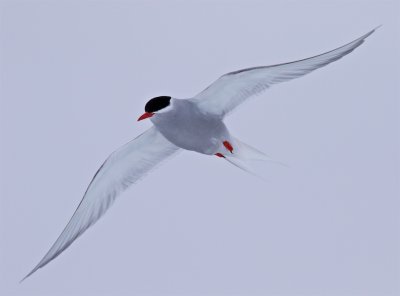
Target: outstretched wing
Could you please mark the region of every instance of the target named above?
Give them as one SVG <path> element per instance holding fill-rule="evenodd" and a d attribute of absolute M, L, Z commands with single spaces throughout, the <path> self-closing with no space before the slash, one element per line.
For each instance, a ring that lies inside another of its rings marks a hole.
<path fill-rule="evenodd" d="M 348 54 L 363 43 L 366 38 L 373 33 L 375 29 L 361 37 L 343 46 L 320 55 L 309 58 L 288 63 L 266 66 L 253 67 L 228 73 L 222 76 L 213 83 L 207 88 L 192 99 L 202 111 L 207 114 L 223 117 L 237 106 L 253 95 L 259 94 L 274 84 L 300 77 L 337 60 Z"/>
<path fill-rule="evenodd" d="M 69 222 L 59 237 L 44 257 L 37 265 L 24 279 L 31 275 L 40 268 L 44 266 L 55 258 L 60 254 L 87 229 L 97 221 L 107 210 L 112 205 L 118 194 L 141 178 L 158 164 L 178 150 L 179 148 L 168 141 L 159 133 L 155 127 L 153 127 L 126 144 L 111 154 L 97 172 L 89 185 L 83 198 Z"/>

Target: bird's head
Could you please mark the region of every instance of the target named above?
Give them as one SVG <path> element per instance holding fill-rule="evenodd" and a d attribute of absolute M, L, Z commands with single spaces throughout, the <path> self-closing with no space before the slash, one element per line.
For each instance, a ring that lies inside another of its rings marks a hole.
<path fill-rule="evenodd" d="M 148 101 L 145 106 L 145 113 L 141 115 L 138 119 L 138 121 L 145 120 L 143 119 L 149 118 L 157 114 L 162 113 L 168 112 L 172 107 L 171 97 L 169 96 L 159 96 L 154 98 L 153 98 Z"/>

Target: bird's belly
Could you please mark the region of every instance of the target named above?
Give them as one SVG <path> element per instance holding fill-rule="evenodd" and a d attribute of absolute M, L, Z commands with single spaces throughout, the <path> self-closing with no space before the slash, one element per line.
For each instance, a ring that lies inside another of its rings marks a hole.
<path fill-rule="evenodd" d="M 184 133 L 178 133 L 161 132 L 168 140 L 177 146 L 183 149 L 194 151 L 204 154 L 209 154 L 207 155 L 215 154 L 219 148 L 219 142 L 220 142 L 217 138 L 211 137 L 201 137 L 195 134 L 191 133 L 190 134 Z"/>
<path fill-rule="evenodd" d="M 172 143 L 179 147 L 183 149 L 189 150 L 204 154 L 211 155 L 216 153 L 221 150 L 222 142 L 229 139 L 229 134 L 225 126 L 223 124 L 215 126 L 208 127 L 196 128 L 185 126 L 180 126 L 172 128 L 157 127 L 163 136 Z"/>
<path fill-rule="evenodd" d="M 217 153 L 218 150 L 220 145 L 218 140 L 214 138 L 197 138 L 199 139 L 183 140 L 178 140 L 176 145 L 184 149 L 197 152 L 200 153 L 210 155 Z"/>

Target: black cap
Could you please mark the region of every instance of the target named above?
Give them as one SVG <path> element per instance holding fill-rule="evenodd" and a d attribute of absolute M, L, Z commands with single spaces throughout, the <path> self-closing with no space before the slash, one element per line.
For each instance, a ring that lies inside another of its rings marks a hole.
<path fill-rule="evenodd" d="M 160 96 L 153 98 L 146 103 L 145 107 L 145 111 L 149 113 L 157 112 L 158 111 L 170 105 L 170 103 L 171 97 L 167 96 Z"/>

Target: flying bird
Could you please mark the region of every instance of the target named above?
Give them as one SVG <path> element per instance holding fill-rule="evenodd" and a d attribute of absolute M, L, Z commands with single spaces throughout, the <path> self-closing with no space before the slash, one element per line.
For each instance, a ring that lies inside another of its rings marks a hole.
<path fill-rule="evenodd" d="M 264 154 L 232 136 L 224 122 L 224 117 L 239 105 L 251 97 L 261 93 L 273 85 L 300 77 L 340 59 L 361 45 L 376 29 L 374 29 L 361 37 L 345 45 L 331 51 L 312 57 L 292 62 L 267 66 L 260 66 L 234 71 L 223 75 L 200 93 L 191 99 L 179 99 L 168 96 L 161 96 L 153 98 L 147 102 L 144 108 L 145 112 L 138 120 L 151 119 L 152 127 L 111 154 L 95 174 L 74 214 L 54 244 L 32 271 L 23 278 L 25 279 L 57 257 L 106 212 L 121 192 L 134 183 L 160 163 L 182 149 L 218 157 L 244 169 L 239 160 L 263 158 Z"/>

